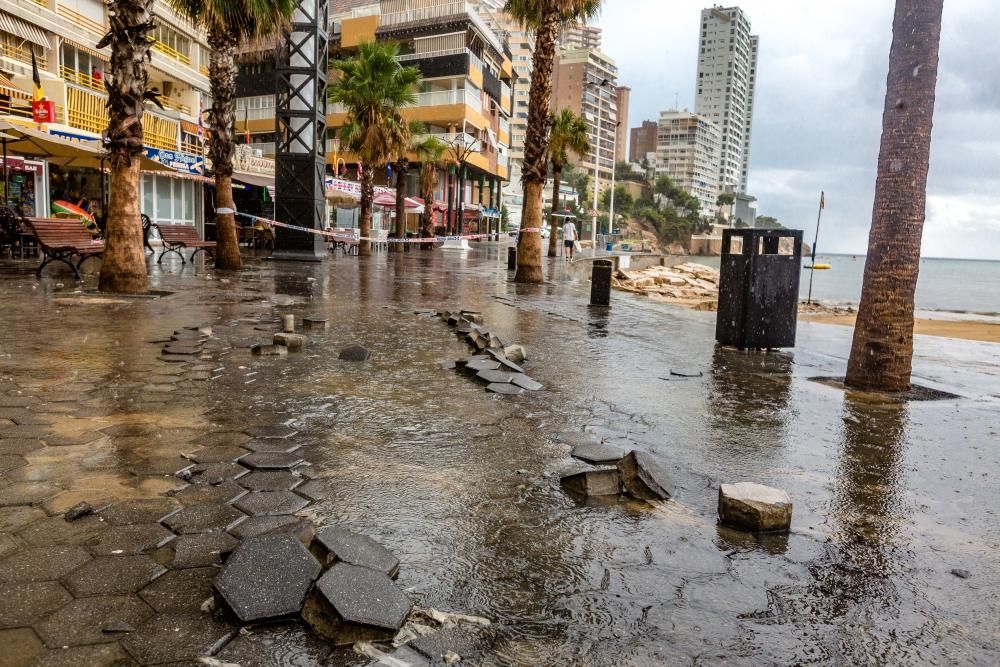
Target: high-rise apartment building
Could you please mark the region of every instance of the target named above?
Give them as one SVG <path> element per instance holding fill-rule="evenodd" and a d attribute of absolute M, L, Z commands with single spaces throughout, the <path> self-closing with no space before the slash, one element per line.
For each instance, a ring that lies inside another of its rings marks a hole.
<path fill-rule="evenodd" d="M 618 72 L 616 64 L 609 56 L 595 49 L 573 49 L 559 53 L 553 76 L 552 110 L 556 111 L 567 108 L 586 119 L 591 131 L 591 151 L 581 159 L 571 154 L 571 163 L 590 174 L 594 173 L 596 164 L 600 189 L 610 184 L 619 132 L 618 123 L 620 117 L 624 120 L 619 105 L 617 80 Z"/>
<path fill-rule="evenodd" d="M 719 125 L 722 135 L 722 145 L 719 183 L 721 191 L 746 192 L 747 184 L 758 55 L 758 36 L 751 34 L 750 24 L 740 7 L 716 7 L 702 10 L 701 17 L 695 112 Z"/>
<path fill-rule="evenodd" d="M 559 47 L 564 50 L 585 49 L 591 49 L 600 50 L 602 43 L 602 30 L 600 27 L 588 25 L 584 23 L 574 22 L 565 26 L 561 32 L 559 38 Z"/>
<path fill-rule="evenodd" d="M 657 138 L 659 126 L 657 122 L 653 121 L 643 121 L 640 127 L 631 128 L 630 144 L 628 161 L 635 163 L 640 163 L 648 154 L 656 152 L 657 144 Z"/>
<path fill-rule="evenodd" d="M 699 199 L 702 215 L 714 215 L 718 196 L 720 192 L 719 181 L 722 134 L 717 125 L 709 119 L 687 111 L 668 110 L 661 113 L 659 118 L 656 150 L 657 158 L 656 175 L 667 175 L 674 184 Z"/>
<path fill-rule="evenodd" d="M 616 162 L 622 162 L 627 160 L 629 135 L 628 120 L 631 88 L 627 86 L 618 86 L 615 91 L 617 108 L 617 117 L 619 121 L 616 127 L 615 138 L 615 152 L 614 154 Z"/>

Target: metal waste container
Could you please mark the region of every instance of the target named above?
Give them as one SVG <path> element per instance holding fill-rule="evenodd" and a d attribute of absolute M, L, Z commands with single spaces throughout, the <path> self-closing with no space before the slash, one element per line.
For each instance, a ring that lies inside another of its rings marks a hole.
<path fill-rule="evenodd" d="M 723 232 L 716 334 L 716 339 L 720 344 L 741 349 L 759 349 L 795 347 L 803 232 L 799 230 L 749 229 L 728 229 Z"/>

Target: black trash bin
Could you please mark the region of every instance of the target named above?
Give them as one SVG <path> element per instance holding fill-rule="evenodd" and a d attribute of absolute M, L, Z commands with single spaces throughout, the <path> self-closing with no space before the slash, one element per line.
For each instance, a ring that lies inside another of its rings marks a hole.
<path fill-rule="evenodd" d="M 716 339 L 720 344 L 741 349 L 761 349 L 795 347 L 803 232 L 799 230 L 747 229 L 728 229 L 723 232 Z"/>

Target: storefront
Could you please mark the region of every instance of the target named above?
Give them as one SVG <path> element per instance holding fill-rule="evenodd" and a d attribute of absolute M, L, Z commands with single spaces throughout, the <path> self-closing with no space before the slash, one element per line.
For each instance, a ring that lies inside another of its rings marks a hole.
<path fill-rule="evenodd" d="M 0 201 L 14 207 L 23 215 L 29 217 L 36 216 L 43 217 L 49 214 L 47 202 L 48 198 L 46 167 L 46 163 L 34 160 L 27 160 L 21 157 L 7 156 L 7 192 L 2 192 L 4 185 L 0 176 Z M 0 170 L 3 170 L 3 161 L 0 157 Z"/>
<path fill-rule="evenodd" d="M 202 210 L 203 204 L 203 187 L 202 183 L 205 166 L 204 158 L 197 155 L 161 149 L 146 147 L 145 154 L 151 161 L 167 166 L 177 173 L 143 172 L 140 187 L 141 192 L 142 212 L 151 218 L 154 224 L 195 226 L 200 234 L 204 235 Z"/>

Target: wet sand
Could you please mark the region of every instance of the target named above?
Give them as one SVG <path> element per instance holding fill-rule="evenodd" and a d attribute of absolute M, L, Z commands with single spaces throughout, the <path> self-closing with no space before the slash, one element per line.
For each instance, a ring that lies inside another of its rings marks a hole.
<path fill-rule="evenodd" d="M 942 320 L 922 318 L 916 318 L 915 323 L 915 333 L 921 335 L 968 340 L 996 343 L 1000 343 L 1000 324 L 979 321 L 965 320 Z M 853 327 L 856 320 L 856 314 L 808 314 L 800 313 L 799 320 Z"/>

